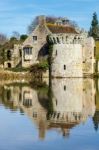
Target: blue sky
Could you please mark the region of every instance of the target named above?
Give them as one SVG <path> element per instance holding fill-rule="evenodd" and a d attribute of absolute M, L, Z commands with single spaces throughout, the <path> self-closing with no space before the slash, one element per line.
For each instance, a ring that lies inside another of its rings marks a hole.
<path fill-rule="evenodd" d="M 23 34 L 27 32 L 27 27 L 30 23 L 33 18 L 38 15 L 47 15 L 62 16 L 70 18 L 72 20 L 76 21 L 80 27 L 82 27 L 88 30 L 90 26 L 90 24 L 92 17 L 93 12 L 95 12 L 96 11 L 99 17 L 99 0 L 1 0 L 0 3 L 0 32 L 2 32 L 9 36 L 11 35 L 13 31 L 17 31 Z"/>

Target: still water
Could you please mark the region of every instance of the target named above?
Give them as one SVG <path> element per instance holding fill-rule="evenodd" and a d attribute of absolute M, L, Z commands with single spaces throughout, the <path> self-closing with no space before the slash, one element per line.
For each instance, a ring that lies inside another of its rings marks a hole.
<path fill-rule="evenodd" d="M 0 150 L 53 150 L 73 150 L 71 149 L 80 150 L 99 150 L 99 128 L 98 130 L 99 124 L 99 91 L 98 89 L 99 85 L 98 80 L 86 79 L 55 79 L 51 81 L 49 86 L 44 81 L 43 83 L 39 82 L 33 82 L 29 83 L 24 81 L 23 83 L 17 82 L 1 82 L 0 87 Z"/>

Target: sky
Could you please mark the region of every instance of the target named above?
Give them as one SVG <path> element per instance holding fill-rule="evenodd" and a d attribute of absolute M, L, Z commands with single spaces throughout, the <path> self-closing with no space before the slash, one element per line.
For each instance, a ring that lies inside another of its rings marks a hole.
<path fill-rule="evenodd" d="M 6 34 L 7 36 L 11 36 L 14 30 L 20 33 L 21 34 L 26 34 L 27 32 L 27 28 L 28 26 L 35 17 L 35 16 L 42 15 L 59 16 L 66 17 L 72 20 L 76 21 L 79 26 L 87 30 L 90 28 L 92 17 L 93 12 L 97 12 L 98 17 L 99 15 L 99 0 L 1 0 L 0 3 L 0 32 Z"/>

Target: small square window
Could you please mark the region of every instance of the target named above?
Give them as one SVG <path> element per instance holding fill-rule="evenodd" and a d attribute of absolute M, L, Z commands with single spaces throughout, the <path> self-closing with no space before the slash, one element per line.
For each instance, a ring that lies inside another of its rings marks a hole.
<path fill-rule="evenodd" d="M 33 36 L 33 40 L 34 42 L 37 41 L 37 36 Z"/>

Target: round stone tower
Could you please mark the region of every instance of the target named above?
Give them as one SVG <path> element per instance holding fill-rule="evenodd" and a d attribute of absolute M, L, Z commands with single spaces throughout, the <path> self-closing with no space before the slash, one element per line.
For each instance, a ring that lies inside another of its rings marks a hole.
<path fill-rule="evenodd" d="M 54 35 L 50 35 L 48 39 L 50 44 L 54 45 L 53 46 L 52 59 L 52 71 L 51 73 L 53 77 L 83 77 L 83 63 L 82 65 L 83 59 L 83 51 L 82 53 L 83 47 L 81 43 L 82 43 L 82 37 L 78 35 L 72 34 L 52 34 Z"/>

